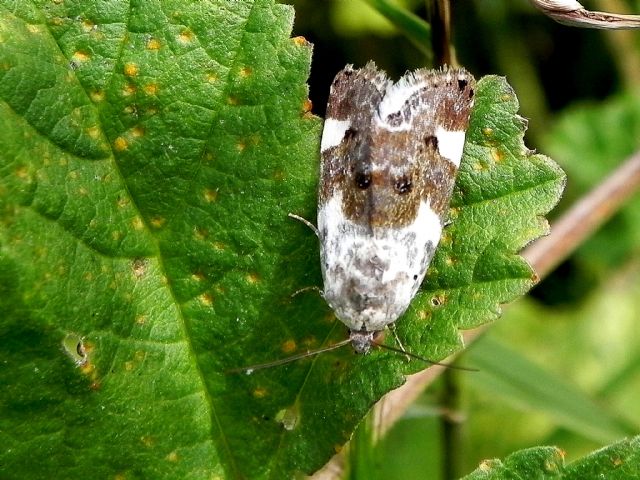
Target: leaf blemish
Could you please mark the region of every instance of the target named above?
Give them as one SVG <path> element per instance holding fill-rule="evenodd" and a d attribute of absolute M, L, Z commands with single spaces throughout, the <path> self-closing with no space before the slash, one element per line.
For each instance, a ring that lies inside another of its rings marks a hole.
<path fill-rule="evenodd" d="M 117 137 L 114 142 L 114 149 L 117 151 L 124 151 L 128 149 L 128 143 L 126 139 L 122 137 Z"/>
<path fill-rule="evenodd" d="M 80 50 L 73 53 L 72 60 L 77 65 L 89 61 L 91 57 L 89 53 Z"/>
<path fill-rule="evenodd" d="M 266 389 L 262 387 L 259 387 L 255 389 L 254 388 L 253 395 L 256 398 L 263 398 L 267 395 L 267 391 Z"/>
<path fill-rule="evenodd" d="M 252 273 L 248 273 L 246 276 L 246 280 L 251 284 L 255 284 L 259 282 L 260 280 L 259 275 L 253 272 Z"/>
<path fill-rule="evenodd" d="M 159 87 L 157 83 L 149 83 L 143 87 L 144 92 L 148 95 L 151 96 L 156 96 L 159 90 Z"/>
<path fill-rule="evenodd" d="M 299 421 L 299 413 L 295 407 L 291 407 L 289 408 L 280 410 L 275 416 L 275 420 L 279 423 L 281 423 L 285 430 L 291 431 L 298 425 Z"/>
<path fill-rule="evenodd" d="M 250 67 L 244 66 L 246 67 L 241 68 L 239 74 L 240 72 L 240 76 L 244 78 L 248 77 L 252 74 L 252 70 Z"/>
<path fill-rule="evenodd" d="M 502 162 L 504 159 L 504 154 L 496 148 L 492 148 L 491 151 L 491 155 L 494 161 L 498 163 Z"/>
<path fill-rule="evenodd" d="M 212 306 L 213 302 L 213 298 L 211 294 L 207 293 L 204 293 L 198 296 L 198 301 L 199 299 L 200 303 L 208 307 Z"/>
<path fill-rule="evenodd" d="M 159 40 L 155 38 L 149 38 L 146 44 L 146 48 L 150 50 L 159 50 L 161 46 L 161 44 Z"/>
<path fill-rule="evenodd" d="M 446 298 L 443 294 L 439 294 L 432 297 L 430 302 L 433 307 L 438 307 L 444 304 L 446 300 Z"/>
<path fill-rule="evenodd" d="M 179 34 L 177 38 L 178 42 L 184 44 L 188 44 L 192 42 L 194 37 L 194 35 L 192 31 L 188 29 L 185 29 Z"/>
<path fill-rule="evenodd" d="M 216 190 L 209 189 L 205 189 L 204 193 L 203 195 L 206 202 L 211 203 L 215 201 L 216 201 L 218 194 L 217 188 Z"/>
<path fill-rule="evenodd" d="M 143 258 L 135 258 L 132 263 L 132 270 L 134 277 L 139 279 L 146 274 L 147 270 L 147 260 Z"/>
<path fill-rule="evenodd" d="M 74 333 L 68 333 L 62 341 L 62 345 L 65 352 L 74 362 L 79 367 L 85 366 L 88 362 L 88 354 L 82 337 Z"/>
<path fill-rule="evenodd" d="M 124 65 L 124 73 L 125 75 L 130 77 L 137 76 L 139 72 L 139 67 L 134 63 L 128 63 Z"/>
<path fill-rule="evenodd" d="M 286 340 L 281 346 L 281 350 L 285 353 L 290 353 L 294 352 L 297 348 L 297 343 L 293 340 Z"/>

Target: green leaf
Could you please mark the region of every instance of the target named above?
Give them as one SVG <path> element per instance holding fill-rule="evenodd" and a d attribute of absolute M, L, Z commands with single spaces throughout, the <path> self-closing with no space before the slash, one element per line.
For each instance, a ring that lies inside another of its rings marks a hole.
<path fill-rule="evenodd" d="M 580 460 L 564 465 L 564 452 L 555 447 L 536 447 L 523 450 L 511 454 L 502 461 L 496 459 L 484 461 L 475 471 L 464 477 L 464 480 L 540 479 L 552 478 L 562 480 L 593 480 L 605 478 L 609 480 L 630 480 L 640 478 L 640 436 L 626 441 L 626 439 L 596 451 Z"/>
<path fill-rule="evenodd" d="M 423 366 L 387 351 L 357 357 L 347 348 L 247 376 L 229 373 L 230 369 L 280 358 L 344 338 L 345 331 L 318 294 L 293 292 L 320 283 L 317 239 L 307 227 L 286 217 L 291 212 L 314 219 L 320 124 L 305 108 L 310 49 L 303 39 L 290 39 L 293 10 L 270 0 L 181 2 L 33 2 L 5 0 L 0 5 L 0 322 L 0 462 L 3 478 L 82 477 L 89 471 L 97 478 L 286 478 L 318 469 L 343 445 L 374 402 Z M 514 252 L 547 229 L 543 216 L 557 201 L 565 177 L 548 158 L 531 154 L 521 142 L 524 129 L 513 92 L 502 79 L 490 77 L 478 83 L 477 100 L 452 209 L 452 218 L 422 291 L 398 326 L 398 334 L 410 351 L 438 360 L 461 348 L 459 329 L 479 325 L 499 315 L 499 304 L 525 292 L 535 280 L 530 268 Z"/>
<path fill-rule="evenodd" d="M 590 397 L 572 385 L 565 379 L 559 377 L 531 363 L 528 359 L 489 336 L 485 336 L 474 344 L 467 354 L 467 362 L 480 370 L 466 379 L 477 388 L 501 397 L 505 401 L 515 406 L 545 413 L 552 417 L 560 425 L 600 442 L 611 441 L 634 432 L 634 427 L 627 424 L 604 407 L 595 403 Z"/>
<path fill-rule="evenodd" d="M 508 456 L 502 461 L 498 459 L 486 460 L 473 472 L 462 479 L 464 480 L 499 480 L 514 479 L 512 480 L 559 478 L 559 473 L 563 467 L 564 452 L 555 447 L 534 447 L 516 452 Z"/>
<path fill-rule="evenodd" d="M 543 140 L 544 147 L 560 160 L 572 179 L 567 192 L 567 202 L 571 202 L 599 184 L 625 160 L 638 149 L 638 139 L 640 135 L 640 96 L 633 94 L 615 96 L 602 103 L 577 105 L 564 113 Z M 578 249 L 574 255 L 581 264 L 599 273 L 601 278 L 608 277 L 611 273 L 611 269 L 627 262 L 632 255 L 640 251 L 640 199 L 636 197 L 630 199 L 616 214 L 610 221 Z"/>
<path fill-rule="evenodd" d="M 375 9 L 388 20 L 420 50 L 426 57 L 425 63 L 430 64 L 433 57 L 433 53 L 431 39 L 431 28 L 429 24 L 416 15 L 399 5 L 393 3 L 388 0 L 366 0 L 368 4 Z"/>

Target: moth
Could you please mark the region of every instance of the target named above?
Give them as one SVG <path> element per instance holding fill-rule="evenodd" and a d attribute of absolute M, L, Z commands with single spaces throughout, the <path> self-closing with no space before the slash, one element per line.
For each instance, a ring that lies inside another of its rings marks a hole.
<path fill-rule="evenodd" d="M 349 342 L 357 353 L 366 353 L 376 344 L 434 364 L 438 363 L 374 342 L 382 330 L 392 324 L 405 312 L 423 281 L 440 239 L 462 155 L 474 97 L 475 79 L 465 69 L 421 70 L 407 73 L 395 84 L 372 62 L 357 70 L 349 64 L 336 75 L 331 87 L 322 137 L 317 228 L 303 218 L 290 214 L 315 229 L 320 241 L 321 268 L 324 288 L 322 294 L 337 318 L 351 330 L 348 339 L 323 348 L 275 361 L 242 369 L 248 373 L 338 348 Z"/>
<path fill-rule="evenodd" d="M 321 267 L 324 285 L 323 296 L 336 315 L 350 330 L 349 341 L 358 353 L 367 353 L 379 332 L 395 322 L 407 309 L 423 280 L 440 239 L 461 158 L 474 97 L 475 79 L 464 69 L 429 70 L 422 69 L 407 73 L 395 84 L 372 61 L 363 68 L 355 69 L 350 64 L 337 74 L 331 86 L 321 143 L 321 158 L 317 227 L 320 244 Z"/>

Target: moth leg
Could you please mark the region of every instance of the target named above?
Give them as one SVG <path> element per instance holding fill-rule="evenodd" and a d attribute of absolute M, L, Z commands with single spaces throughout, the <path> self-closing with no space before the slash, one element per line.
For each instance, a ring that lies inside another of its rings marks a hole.
<path fill-rule="evenodd" d="M 391 331 L 397 344 L 402 351 L 403 353 L 404 351 L 406 360 L 409 362 L 411 359 L 399 338 L 397 334 L 395 323 L 393 323 L 388 325 L 389 330 Z"/>
<path fill-rule="evenodd" d="M 291 293 L 291 298 L 292 298 L 298 295 L 307 291 L 313 290 L 317 292 L 323 299 L 324 297 L 324 293 L 320 287 L 316 286 L 308 286 L 295 291 L 292 295 Z"/>
<path fill-rule="evenodd" d="M 288 213 L 288 216 L 301 222 L 311 229 L 315 234 L 315 235 L 319 237 L 319 232 L 316 226 L 304 218 L 302 217 L 292 213 Z"/>

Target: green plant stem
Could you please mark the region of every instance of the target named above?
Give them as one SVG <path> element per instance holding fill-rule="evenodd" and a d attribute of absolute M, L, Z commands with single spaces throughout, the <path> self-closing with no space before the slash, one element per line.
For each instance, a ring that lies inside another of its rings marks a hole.
<path fill-rule="evenodd" d="M 440 66 L 445 65 L 452 65 L 453 61 L 451 41 L 450 5 L 449 0 L 427 0 L 427 10 L 429 13 L 429 22 L 432 28 L 432 41 L 434 56 L 434 60 L 435 64 Z"/>
<path fill-rule="evenodd" d="M 458 380 L 459 373 L 451 369 L 446 369 L 443 373 L 443 382 L 444 386 L 441 398 L 441 404 L 443 408 L 442 416 L 440 416 L 442 428 L 443 457 L 442 468 L 442 478 L 447 480 L 459 478 L 461 474 L 461 448 L 462 444 L 461 437 L 461 429 L 460 420 L 456 414 L 459 410 L 460 404 L 460 394 Z"/>

